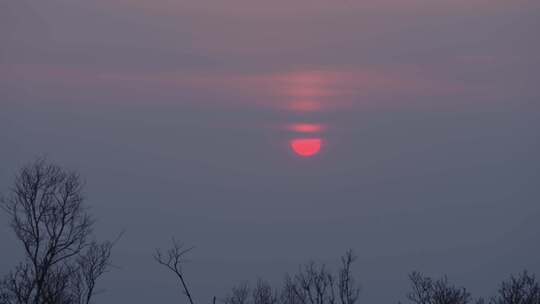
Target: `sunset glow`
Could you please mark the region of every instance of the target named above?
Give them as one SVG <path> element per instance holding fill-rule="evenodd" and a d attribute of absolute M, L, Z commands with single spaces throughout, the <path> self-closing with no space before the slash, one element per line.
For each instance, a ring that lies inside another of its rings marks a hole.
<path fill-rule="evenodd" d="M 295 124 L 288 125 L 288 129 L 295 132 L 302 133 L 311 133 L 320 132 L 323 130 L 323 126 L 319 124 L 299 123 Z"/>
<path fill-rule="evenodd" d="M 0 304 L 84 304 L 75 302 L 125 303 L 244 304 L 362 304 L 367 303 L 540 304 L 540 186 L 540 0 L 55 0 L 0 0 L 0 219 L 2 250 L 0 269 Z M 509 290 L 518 297 L 505 297 Z"/>
<path fill-rule="evenodd" d="M 289 104 L 289 108 L 294 111 L 301 112 L 313 112 L 320 111 L 321 109 L 321 104 L 319 101 L 311 100 L 294 100 Z"/>
<path fill-rule="evenodd" d="M 303 138 L 301 139 L 294 139 L 290 141 L 290 145 L 294 152 L 298 155 L 304 157 L 308 157 L 313 156 L 319 153 L 321 148 L 322 142 L 321 138 Z"/>

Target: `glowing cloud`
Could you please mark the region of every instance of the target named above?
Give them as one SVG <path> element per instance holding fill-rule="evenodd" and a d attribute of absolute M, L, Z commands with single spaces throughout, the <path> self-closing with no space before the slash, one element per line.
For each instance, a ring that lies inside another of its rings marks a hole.
<path fill-rule="evenodd" d="M 319 124 L 297 123 L 296 124 L 292 124 L 288 126 L 288 129 L 294 132 L 303 133 L 314 133 L 323 131 L 324 127 L 320 124 Z"/>

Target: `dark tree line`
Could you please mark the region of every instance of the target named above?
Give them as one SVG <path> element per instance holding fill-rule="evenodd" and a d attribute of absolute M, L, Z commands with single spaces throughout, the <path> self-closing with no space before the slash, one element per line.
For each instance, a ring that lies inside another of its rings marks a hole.
<path fill-rule="evenodd" d="M 317 263 L 312 261 L 300 266 L 298 271 L 294 274 L 287 274 L 281 286 L 276 288 L 263 279 L 258 279 L 253 288 L 246 282 L 233 287 L 227 296 L 219 300 L 224 304 L 354 304 L 359 303 L 360 287 L 352 271 L 352 266 L 356 258 L 350 249 L 341 258 L 341 264 L 337 271 L 333 272 L 324 264 Z M 470 292 L 464 287 L 457 286 L 451 283 L 446 276 L 436 279 L 424 275 L 419 272 L 412 272 L 409 276 L 411 288 L 406 295 L 407 302 L 414 304 L 540 304 L 540 285 L 535 276 L 526 271 L 513 276 L 502 282 L 495 295 L 489 298 L 473 298 Z M 185 276 L 182 270 L 185 255 L 191 248 L 184 250 L 177 242 L 173 242 L 173 246 L 168 252 L 166 260 L 158 251 L 156 259 L 159 263 L 166 266 L 175 273 L 181 281 L 184 294 L 189 298 L 190 304 L 194 303 L 185 281 Z"/>
<path fill-rule="evenodd" d="M 94 220 L 88 213 L 83 194 L 83 184 L 79 175 L 42 160 L 38 160 L 20 170 L 8 195 L 1 198 L 1 206 L 10 218 L 10 226 L 23 248 L 23 257 L 19 264 L 0 281 L 0 304 L 92 304 L 98 291 L 97 283 L 102 276 L 111 269 L 111 251 L 115 242 L 98 242 L 93 235 Z M 312 261 L 300 266 L 297 272 L 286 275 L 282 283 L 277 288 L 261 278 L 252 286 L 245 282 L 233 287 L 227 295 L 219 300 L 222 304 L 359 304 L 360 287 L 352 269 L 356 257 L 350 249 L 341 258 L 339 268 L 334 271 L 323 264 Z M 417 272 L 410 273 L 411 290 L 406 295 L 407 302 L 415 304 L 540 304 L 540 286 L 534 275 L 524 271 L 518 275 L 512 276 L 500 285 L 495 295 L 487 299 L 473 298 L 466 288 L 454 285 L 445 277 L 434 279 Z M 164 251 L 157 249 L 154 255 L 155 261 L 176 276 L 181 290 L 190 304 L 197 304 L 190 290 L 184 270 L 185 256 L 193 248 L 187 248 L 173 239 L 172 246 Z M 216 304 L 217 298 L 213 296 L 213 304 Z"/>
<path fill-rule="evenodd" d="M 256 282 L 255 286 L 251 288 L 247 283 L 243 283 L 237 286 L 232 288 L 231 293 L 221 300 L 225 304 L 354 304 L 359 297 L 360 289 L 356 283 L 351 271 L 351 266 L 355 259 L 352 251 L 348 251 L 341 259 L 342 264 L 336 273 L 331 272 L 324 264 L 319 264 L 312 261 L 300 267 L 297 273 L 292 275 L 287 274 L 280 288 L 274 288 L 267 282 L 261 279 Z"/>
<path fill-rule="evenodd" d="M 466 288 L 462 287 L 458 287 L 450 283 L 446 276 L 435 280 L 418 272 L 414 272 L 409 276 L 411 283 L 411 291 L 407 294 L 407 298 L 411 303 L 420 304 L 466 304 L 470 303 L 481 304 L 540 304 L 540 286 L 534 275 L 530 274 L 526 271 L 516 276 L 512 275 L 508 280 L 502 282 L 497 291 L 496 295 L 488 299 L 479 298 L 474 300 Z"/>
<path fill-rule="evenodd" d="M 509 280 L 503 282 L 500 287 L 497 295 L 489 300 L 489 304 L 536 304 L 540 303 L 540 285 L 536 280 L 535 276 L 530 274 L 526 271 L 517 276 L 511 276 Z"/>
<path fill-rule="evenodd" d="M 352 265 L 356 258 L 350 249 L 341 258 L 341 264 L 336 273 L 332 272 L 323 264 L 319 264 L 312 261 L 301 266 L 296 274 L 287 274 L 280 289 L 272 287 L 266 280 L 259 279 L 253 287 L 246 283 L 233 287 L 229 295 L 220 300 L 224 304 L 356 304 L 360 293 L 360 288 L 352 273 Z M 192 295 L 186 283 L 186 278 L 183 270 L 184 256 L 193 248 L 185 248 L 173 239 L 172 245 L 164 254 L 162 250 L 157 250 L 153 258 L 177 277 L 182 291 L 188 300 L 190 304 L 195 304 Z M 214 296 L 213 302 L 217 301 Z"/>

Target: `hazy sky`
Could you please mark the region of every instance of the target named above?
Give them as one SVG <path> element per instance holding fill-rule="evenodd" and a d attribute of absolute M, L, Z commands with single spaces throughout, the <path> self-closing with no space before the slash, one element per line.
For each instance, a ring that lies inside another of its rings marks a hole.
<path fill-rule="evenodd" d="M 199 302 L 208 304 L 213 296 L 222 297 L 234 283 L 263 277 L 278 283 L 286 272 L 311 258 L 332 264 L 348 248 L 353 248 L 359 257 L 355 272 L 363 286 L 362 303 L 394 303 L 404 298 L 408 285 L 406 275 L 415 269 L 431 275 L 447 275 L 479 296 L 491 293 L 506 275 L 526 268 L 540 274 L 540 88 L 540 2 L 523 0 L 272 0 L 46 0 L 4 0 L 0 2 L 0 191 L 7 191 L 18 168 L 40 155 L 79 171 L 86 180 L 86 198 L 98 220 L 97 234 L 108 239 L 125 229 L 126 233 L 113 254 L 118 268 L 104 278 L 98 303 L 168 303 L 184 301 L 173 276 L 152 262 L 153 248 L 167 245 L 172 235 L 195 247 L 185 272 Z M 1 274 L 7 273 L 20 258 L 20 248 L 9 230 L 7 216 L 0 216 Z M 309 158 L 294 153 L 290 144 L 293 139 L 311 139 L 299 148 L 317 153 Z"/>

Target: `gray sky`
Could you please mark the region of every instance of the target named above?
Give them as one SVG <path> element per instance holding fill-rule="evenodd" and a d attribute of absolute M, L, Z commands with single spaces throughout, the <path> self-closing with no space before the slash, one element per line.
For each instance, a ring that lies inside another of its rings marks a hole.
<path fill-rule="evenodd" d="M 99 296 L 99 303 L 166 303 L 184 301 L 172 276 L 151 261 L 153 248 L 166 245 L 173 236 L 195 247 L 185 273 L 200 303 L 223 296 L 233 284 L 262 277 L 278 283 L 285 273 L 311 258 L 332 264 L 349 247 L 358 253 L 357 276 L 363 286 L 361 300 L 365 303 L 389 303 L 403 299 L 408 286 L 406 275 L 414 269 L 433 275 L 448 274 L 456 283 L 467 285 L 476 296 L 491 294 L 504 277 L 525 268 L 540 274 L 540 204 L 540 112 L 538 83 L 540 79 L 539 1 L 436 0 L 376 1 L 276 0 L 272 1 L 148 0 L 5 0 L 0 3 L 0 192 L 8 189 L 18 168 L 40 155 L 79 171 L 87 182 L 86 197 L 97 219 L 97 235 L 111 238 L 124 229 L 126 233 L 113 254 L 118 269 L 106 276 L 101 285 L 108 291 Z M 7 273 L 20 258 L 20 249 L 9 229 L 6 215 L 0 217 L 2 245 L 1 273 Z M 302 157 L 291 150 L 291 139 L 320 139 L 320 151 L 311 157 Z"/>

